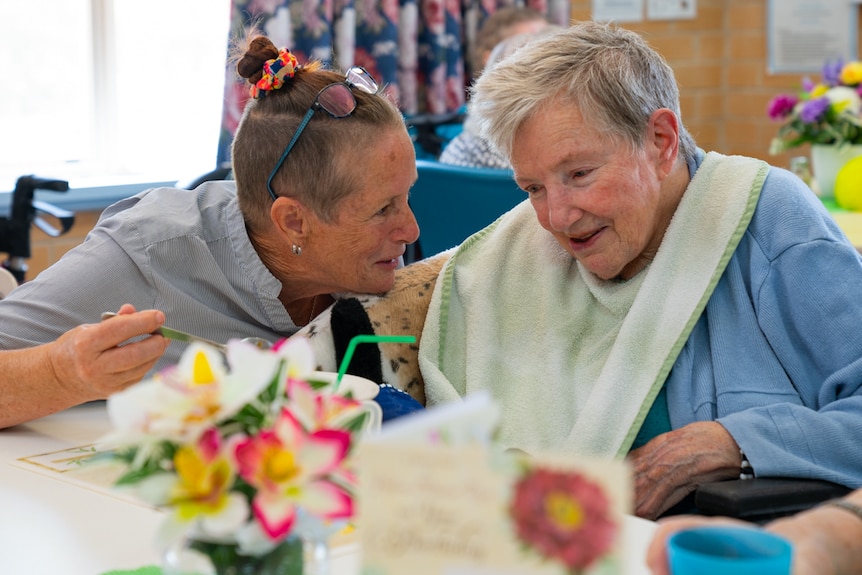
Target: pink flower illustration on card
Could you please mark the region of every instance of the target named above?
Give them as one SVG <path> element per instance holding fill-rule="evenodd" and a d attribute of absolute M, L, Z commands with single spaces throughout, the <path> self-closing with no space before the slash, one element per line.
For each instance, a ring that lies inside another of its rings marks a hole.
<path fill-rule="evenodd" d="M 543 468 L 532 468 L 515 482 L 510 509 L 518 538 L 529 549 L 548 559 L 555 560 L 563 564 L 569 574 L 585 573 L 612 550 L 620 528 L 612 513 L 610 497 L 606 494 L 602 486 L 576 471 L 566 471 Z"/>

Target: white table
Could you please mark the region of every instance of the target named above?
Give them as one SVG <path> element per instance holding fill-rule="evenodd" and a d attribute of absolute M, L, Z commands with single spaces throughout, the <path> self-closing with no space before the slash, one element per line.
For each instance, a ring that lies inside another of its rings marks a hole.
<path fill-rule="evenodd" d="M 133 569 L 148 565 L 159 564 L 160 558 L 152 542 L 161 518 L 161 512 L 139 504 L 13 464 L 20 458 L 92 443 L 109 430 L 104 405 L 99 403 L 81 406 L 19 426 L 0 431 L 0 575 L 97 575 L 113 569 Z M 626 522 L 626 540 L 629 575 L 645 575 L 649 573 L 644 564 L 645 551 L 654 530 L 653 522 L 631 517 Z M 359 556 L 357 547 L 333 548 L 332 575 L 355 575 L 359 573 Z"/>

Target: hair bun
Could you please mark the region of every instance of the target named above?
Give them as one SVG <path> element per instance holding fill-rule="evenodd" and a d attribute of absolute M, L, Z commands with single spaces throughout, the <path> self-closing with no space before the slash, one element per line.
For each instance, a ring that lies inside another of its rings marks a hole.
<path fill-rule="evenodd" d="M 269 60 L 275 59 L 279 56 L 279 52 L 275 45 L 265 36 L 255 36 L 249 43 L 243 54 L 237 63 L 236 69 L 238 74 L 242 77 L 246 79 L 252 84 L 256 84 L 262 77 L 264 73 L 264 64 Z"/>

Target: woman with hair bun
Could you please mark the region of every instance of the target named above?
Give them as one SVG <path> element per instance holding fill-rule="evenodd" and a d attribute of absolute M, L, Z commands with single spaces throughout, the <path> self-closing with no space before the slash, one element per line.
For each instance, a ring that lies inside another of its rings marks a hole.
<path fill-rule="evenodd" d="M 233 142 L 232 164 L 235 181 L 208 181 L 192 191 L 170 188 L 150 189 L 108 207 L 84 242 L 30 282 L 21 285 L 0 302 L 0 427 L 10 426 L 87 401 L 101 399 L 178 360 L 184 346 L 152 334 L 162 323 L 215 341 L 257 336 L 272 341 L 291 335 L 333 302 L 331 294 L 342 292 L 379 293 L 389 290 L 406 245 L 418 239 L 418 225 L 408 205 L 408 191 L 417 177 L 413 146 L 398 108 L 381 94 L 376 81 L 362 68 L 351 68 L 346 74 L 325 69 L 318 63 L 300 64 L 288 49 L 278 49 L 268 38 L 252 33 L 236 51 L 237 72 L 248 81 L 251 96 Z M 120 310 L 114 320 L 99 322 L 102 312 Z"/>

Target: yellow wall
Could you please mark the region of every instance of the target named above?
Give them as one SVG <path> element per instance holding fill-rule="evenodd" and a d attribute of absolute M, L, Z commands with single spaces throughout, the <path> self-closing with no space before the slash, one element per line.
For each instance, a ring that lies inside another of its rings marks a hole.
<path fill-rule="evenodd" d="M 738 154 L 757 157 L 783 167 L 788 166 L 790 156 L 808 153 L 804 148 L 774 158 L 768 154 L 770 141 L 776 132 L 776 125 L 767 118 L 766 111 L 768 102 L 777 93 L 795 91 L 799 86 L 802 74 L 770 75 L 767 69 L 766 42 L 766 0 L 697 0 L 697 17 L 692 20 L 654 21 L 626 24 L 626 26 L 643 34 L 653 46 L 663 54 L 675 71 L 681 89 L 683 121 L 702 148 L 729 154 Z M 98 214 L 93 212 L 76 213 L 76 225 L 69 234 L 53 239 L 34 229 L 32 239 L 33 257 L 30 261 L 30 278 L 56 260 L 83 238 L 95 222 Z M 591 0 L 572 0 L 571 5 L 573 20 L 590 18 Z"/>
<path fill-rule="evenodd" d="M 75 222 L 72 228 L 65 234 L 56 238 L 52 238 L 36 228 L 31 226 L 31 258 L 27 261 L 29 268 L 25 279 L 33 279 L 41 271 L 58 260 L 68 251 L 80 243 L 86 235 L 94 226 L 99 217 L 100 211 L 75 212 Z"/>

